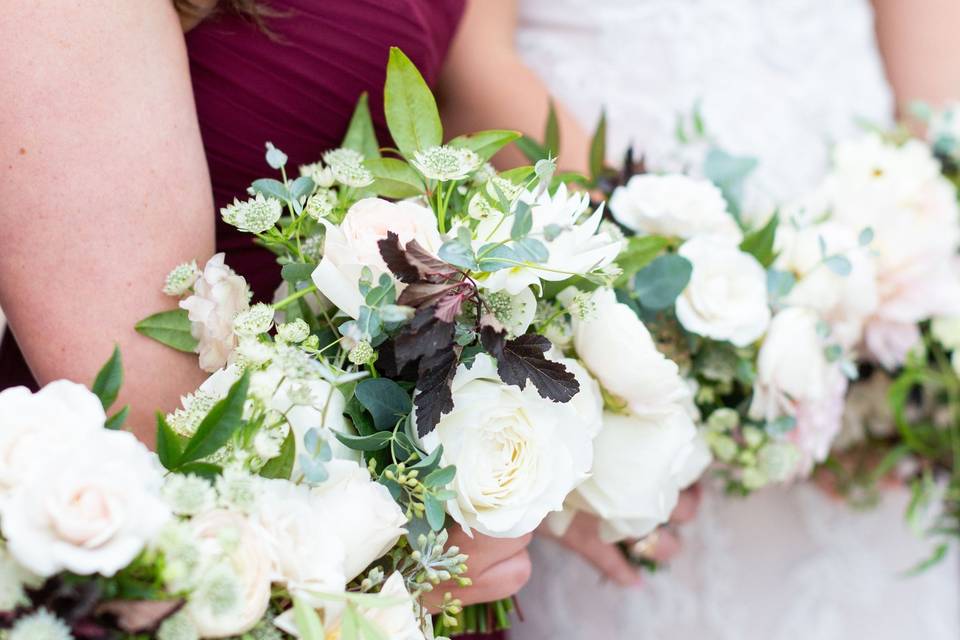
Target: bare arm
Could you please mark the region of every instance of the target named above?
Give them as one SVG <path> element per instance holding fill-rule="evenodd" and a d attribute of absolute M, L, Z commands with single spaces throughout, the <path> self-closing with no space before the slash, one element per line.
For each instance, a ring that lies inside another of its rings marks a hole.
<path fill-rule="evenodd" d="M 445 128 L 450 136 L 493 128 L 517 129 L 540 140 L 547 117 L 550 95 L 543 82 L 524 63 L 515 51 L 514 38 L 517 22 L 517 0 L 468 0 L 465 14 L 453 43 L 441 77 L 440 88 L 441 107 Z M 561 145 L 559 158 L 562 168 L 586 171 L 590 140 L 583 128 L 561 104 L 557 103 Z M 498 165 L 509 167 L 527 163 L 519 151 L 512 147 L 498 155 Z"/>
<path fill-rule="evenodd" d="M 877 33 L 889 80 L 893 86 L 900 112 L 913 101 L 921 100 L 936 105 L 960 98 L 960 39 L 956 36 L 960 28 L 960 3 L 953 0 L 874 0 Z"/>
<path fill-rule="evenodd" d="M 133 405 L 128 425 L 146 442 L 153 442 L 152 411 L 172 409 L 180 394 L 193 388 L 202 377 L 194 357 L 174 352 L 137 335 L 132 328 L 143 315 L 174 306 L 159 290 L 166 272 L 179 261 L 208 258 L 215 246 L 210 183 L 196 117 L 181 26 L 169 0 L 32 0 L 6 12 L 0 25 L 0 303 L 34 373 L 42 384 L 61 377 L 89 383 L 116 343 L 121 347 L 126 364 L 126 381 L 120 402 Z"/>

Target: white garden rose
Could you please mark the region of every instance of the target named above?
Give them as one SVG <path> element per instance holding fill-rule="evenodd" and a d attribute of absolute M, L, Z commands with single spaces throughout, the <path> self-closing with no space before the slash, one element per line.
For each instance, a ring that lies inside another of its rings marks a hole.
<path fill-rule="evenodd" d="M 617 301 L 614 292 L 609 289 L 598 289 L 589 295 L 589 299 L 583 302 L 583 313 L 573 312 L 573 343 L 577 356 L 607 392 L 624 401 L 631 412 L 641 416 L 671 413 L 679 403 L 690 398 L 690 390 L 679 374 L 678 366 L 658 351 L 649 332 L 634 312 L 627 306 Z M 575 290 L 570 289 L 560 295 L 570 305 L 573 301 L 572 294 Z"/>
<path fill-rule="evenodd" d="M 13 387 L 0 391 L 0 499 L 7 492 L 23 482 L 40 457 L 45 455 L 51 444 L 77 433 L 95 434 L 103 427 L 106 417 L 100 400 L 83 386 L 66 380 L 60 380 L 48 384 L 35 394 L 25 387 Z"/>
<path fill-rule="evenodd" d="M 848 350 L 861 342 L 865 322 L 875 312 L 878 302 L 875 265 L 868 245 L 860 246 L 859 233 L 837 222 L 826 222 L 797 229 L 785 224 L 778 228 L 777 239 L 778 257 L 775 264 L 776 268 L 794 274 L 796 282 L 783 301 L 786 305 L 807 307 L 816 311 L 831 327 L 831 339 Z M 836 272 L 823 263 L 826 256 L 841 256 L 849 262 L 850 272 L 846 274 Z"/>
<path fill-rule="evenodd" d="M 0 525 L 10 553 L 21 565 L 39 576 L 50 576 L 64 570 L 82 575 L 99 574 L 109 577 L 128 565 L 157 534 L 172 515 L 160 495 L 163 478 L 159 461 L 131 432 L 77 429 L 75 433 L 61 433 L 47 441 L 45 447 L 27 447 L 22 453 L 30 453 L 29 471 L 21 483 L 0 502 Z"/>
<path fill-rule="evenodd" d="M 391 202 L 377 198 L 367 198 L 354 203 L 339 226 L 325 221 L 326 233 L 323 257 L 312 277 L 314 283 L 322 294 L 343 312 L 354 318 L 358 316 L 362 300 L 357 286 L 364 266 L 372 269 L 375 279 L 388 271 L 379 251 L 378 241 L 386 238 L 389 232 L 396 233 L 402 246 L 415 239 L 425 250 L 434 253 L 439 250 L 442 240 L 439 234 L 436 217 L 431 209 L 411 201 Z"/>
<path fill-rule="evenodd" d="M 749 345 L 761 337 L 769 325 L 771 313 L 768 304 L 766 271 L 754 257 L 739 250 L 736 244 L 720 238 L 704 236 L 686 241 L 677 252 L 690 261 L 693 267 L 690 282 L 677 300 L 675 307 L 678 320 L 686 330 L 705 337 L 730 342 L 737 346 Z"/>
<path fill-rule="evenodd" d="M 242 634 L 253 628 L 267 612 L 271 591 L 271 579 L 274 572 L 273 557 L 259 530 L 244 516 L 237 512 L 220 509 L 208 512 L 190 521 L 190 527 L 210 556 L 203 560 L 208 566 L 201 574 L 196 594 L 188 600 L 186 610 L 202 638 L 224 638 Z M 204 576 L 215 566 L 225 579 L 204 581 Z"/>
<path fill-rule="evenodd" d="M 600 534 L 604 541 L 610 542 L 643 537 L 668 520 L 677 502 L 680 491 L 698 478 L 710 462 L 710 457 L 697 437 L 696 427 L 683 409 L 678 404 L 672 412 L 655 417 L 644 417 L 604 412 L 602 429 L 594 441 L 594 460 L 590 478 L 580 485 L 567 501 L 570 508 L 595 514 L 601 519 Z"/>
<path fill-rule="evenodd" d="M 454 407 L 423 440 L 424 449 L 431 451 L 443 444 L 442 465 L 456 465 L 457 473 L 450 488 L 458 495 L 447 503 L 448 514 L 468 532 L 475 530 L 492 537 L 517 537 L 533 531 L 548 513 L 561 509 L 567 494 L 588 476 L 592 460 L 592 440 L 600 427 L 602 402 L 597 385 L 576 362 L 568 359 L 558 359 L 576 375 L 581 387 L 579 393 L 568 403 L 558 403 L 541 397 L 529 382 L 524 390 L 503 383 L 497 373 L 495 361 L 485 354 L 479 354 L 471 367 L 459 365 L 452 384 Z"/>
<path fill-rule="evenodd" d="M 610 201 L 611 212 L 618 223 L 637 233 L 677 237 L 686 239 L 702 235 L 718 235 L 737 243 L 741 240 L 742 234 L 732 215 L 728 212 L 726 202 L 720 190 L 710 181 L 681 174 L 638 174 L 630 178 L 626 185 L 615 188 Z"/>
<path fill-rule="evenodd" d="M 187 310 L 191 325 L 191 333 L 198 342 L 199 366 L 206 371 L 212 372 L 226 365 L 230 359 L 237 342 L 233 327 L 233 321 L 237 314 L 248 309 L 251 292 L 244 278 L 236 274 L 224 261 L 224 253 L 217 253 L 207 262 L 201 275 L 194 284 L 194 294 L 179 303 L 180 308 Z"/>
<path fill-rule="evenodd" d="M 623 245 L 623 241 L 600 229 L 603 213 L 602 205 L 588 217 L 584 218 L 590 206 L 589 194 L 584 192 L 569 193 L 565 185 L 561 185 L 552 196 L 546 191 L 538 195 L 525 190 L 520 196 L 520 200 L 530 205 L 533 223 L 529 236 L 543 243 L 549 254 L 546 263 L 509 267 L 494 272 L 478 284 L 491 291 L 505 291 L 515 296 L 532 285 L 539 285 L 541 281 L 561 281 L 578 274 L 583 274 L 609 266 L 618 255 Z M 475 233 L 477 250 L 489 243 L 510 240 L 511 224 L 502 222 L 502 215 L 491 215 L 480 222 Z"/>
<path fill-rule="evenodd" d="M 814 463 L 824 460 L 829 450 L 829 446 L 840 430 L 844 395 L 847 383 L 838 364 L 829 362 L 825 354 L 825 344 L 817 329 L 820 318 L 810 309 L 791 307 L 779 312 L 774 318 L 758 355 L 757 375 L 752 402 L 749 411 L 751 417 L 757 420 L 773 421 L 783 416 L 794 416 L 796 423 L 789 436 L 803 457 L 802 469 L 807 472 Z"/>
<path fill-rule="evenodd" d="M 381 557 L 391 549 L 401 535 L 405 533 L 406 517 L 385 486 L 372 480 L 366 468 L 355 462 L 347 460 L 334 460 L 326 464 L 330 477 L 312 490 L 326 516 L 326 527 L 334 536 L 338 537 L 345 551 L 345 572 L 347 580 L 351 580 L 359 575 L 373 562 Z"/>

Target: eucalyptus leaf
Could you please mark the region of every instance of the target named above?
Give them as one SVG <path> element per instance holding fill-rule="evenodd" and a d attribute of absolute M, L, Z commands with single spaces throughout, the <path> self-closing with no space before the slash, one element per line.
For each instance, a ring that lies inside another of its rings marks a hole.
<path fill-rule="evenodd" d="M 393 430 L 399 420 L 409 415 L 412 409 L 412 402 L 409 394 L 394 381 L 386 378 L 364 379 L 358 383 L 354 392 L 356 398 L 370 413 L 377 429 L 384 430 Z"/>
<path fill-rule="evenodd" d="M 514 250 L 510 247 L 506 245 L 492 243 L 481 247 L 479 254 L 478 265 L 478 270 L 486 272 L 494 272 L 502 269 L 515 267 L 521 261 Z"/>
<path fill-rule="evenodd" d="M 430 488 L 436 488 L 445 486 L 451 482 L 454 478 L 456 473 L 456 468 L 453 464 L 433 471 L 426 475 L 423 480 L 424 485 Z"/>
<path fill-rule="evenodd" d="M 520 260 L 533 263 L 545 263 L 549 258 L 549 252 L 547 248 L 543 243 L 536 239 L 531 237 L 526 237 L 519 240 L 512 245 L 515 253 Z"/>
<path fill-rule="evenodd" d="M 849 259 L 845 256 L 837 254 L 824 259 L 824 265 L 834 273 L 840 276 L 848 276 L 852 271 L 852 265 Z"/>
<path fill-rule="evenodd" d="M 301 176 L 293 180 L 289 188 L 291 199 L 295 202 L 299 202 L 300 199 L 309 195 L 313 192 L 315 185 L 311 177 L 307 176 Z"/>
<path fill-rule="evenodd" d="M 518 202 L 513 215 L 513 223 L 511 229 L 511 239 L 518 240 L 528 235 L 532 228 L 533 223 L 532 208 L 525 202 Z"/>
<path fill-rule="evenodd" d="M 411 158 L 416 151 L 440 145 L 442 141 L 442 125 L 434 96 L 420 73 L 412 62 L 399 48 L 391 47 L 389 56 L 384 93 L 384 107 L 388 129 L 397 147 L 406 156 Z"/>
<path fill-rule="evenodd" d="M 424 502 L 426 513 L 426 518 L 430 526 L 433 531 L 439 531 L 443 528 L 445 520 L 445 508 L 443 502 L 427 492 L 424 498 Z"/>
<path fill-rule="evenodd" d="M 442 244 L 438 252 L 438 257 L 443 260 L 453 265 L 466 269 L 475 271 L 480 269 L 472 248 L 469 244 L 461 242 L 460 238 L 455 238 L 447 241 Z"/>
<path fill-rule="evenodd" d="M 739 219 L 740 209 L 740 203 L 746 178 L 755 170 L 758 164 L 756 158 L 735 156 L 716 148 L 708 150 L 702 169 L 703 174 L 719 188 L 727 202 L 731 212 Z"/>
<path fill-rule="evenodd" d="M 673 305 L 677 297 L 683 292 L 690 280 L 693 267 L 689 260 L 679 255 L 670 253 L 662 255 L 656 258 L 637 273 L 634 279 L 635 292 L 641 305 L 647 309 L 660 310 L 665 309 Z"/>
<path fill-rule="evenodd" d="M 180 351 L 191 353 L 196 352 L 198 341 L 192 336 L 191 329 L 192 325 L 188 317 L 188 312 L 182 309 L 178 309 L 154 314 L 136 324 L 134 329 L 140 334 L 153 339 L 165 345 Z"/>
<path fill-rule="evenodd" d="M 292 284 L 296 284 L 303 281 L 307 281 L 311 280 L 312 274 L 316 269 L 317 265 L 313 263 L 289 263 L 284 265 L 281 270 L 281 276 L 283 280 Z"/>
<path fill-rule="evenodd" d="M 266 197 L 272 197 L 284 201 L 291 200 L 291 195 L 286 186 L 280 181 L 273 179 L 259 179 L 251 182 L 251 188 L 254 192 L 262 194 Z"/>
<path fill-rule="evenodd" d="M 789 294 L 796 282 L 796 278 L 793 273 L 770 268 L 767 272 L 767 288 L 768 294 L 772 300 L 776 301 L 781 300 Z"/>
<path fill-rule="evenodd" d="M 393 437 L 392 431 L 379 431 L 370 435 L 364 436 L 358 436 L 337 432 L 335 437 L 345 446 L 356 451 L 372 452 L 381 450 L 387 448 Z"/>
<path fill-rule="evenodd" d="M 866 227 L 862 229 L 858 237 L 858 242 L 861 247 L 866 246 L 870 244 L 873 240 L 875 235 L 874 230 L 870 227 Z"/>
<path fill-rule="evenodd" d="M 615 260 L 623 272 L 614 285 L 621 288 L 638 272 L 652 262 L 669 245 L 669 240 L 661 236 L 633 236 L 628 239 L 626 247 Z"/>

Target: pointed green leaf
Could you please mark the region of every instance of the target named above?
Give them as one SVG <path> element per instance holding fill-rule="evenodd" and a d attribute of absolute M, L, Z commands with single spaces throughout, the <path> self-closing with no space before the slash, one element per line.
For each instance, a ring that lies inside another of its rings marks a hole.
<path fill-rule="evenodd" d="M 775 213 L 763 227 L 746 235 L 740 245 L 741 251 L 749 254 L 756 258 L 764 267 L 769 267 L 773 262 L 776 257 L 775 246 L 776 233 L 779 222 L 779 214 Z"/>
<path fill-rule="evenodd" d="M 367 436 L 358 436 L 337 432 L 336 436 L 340 442 L 349 448 L 358 451 L 372 452 L 381 450 L 386 448 L 392 439 L 393 435 L 392 431 L 379 431 Z"/>
<path fill-rule="evenodd" d="M 549 151 L 542 145 L 528 136 L 523 136 L 514 141 L 518 148 L 530 162 L 535 163 L 541 160 L 546 159 L 549 155 Z"/>
<path fill-rule="evenodd" d="M 423 480 L 424 485 L 431 488 L 438 487 L 442 487 L 450 483 L 454 478 L 456 474 L 456 468 L 453 464 L 445 467 L 437 469 L 428 474 Z"/>
<path fill-rule="evenodd" d="M 243 411 L 246 400 L 249 383 L 249 373 L 245 372 L 241 378 L 233 385 L 225 398 L 214 405 L 185 446 L 179 461 L 181 465 L 201 459 L 214 453 L 226 444 L 237 429 L 241 426 L 243 419 Z"/>
<path fill-rule="evenodd" d="M 365 165 L 371 172 L 375 179 L 372 187 L 378 195 L 390 198 L 399 199 L 414 197 L 423 193 L 425 189 L 422 177 L 411 165 L 404 161 L 396 158 L 379 158 L 365 161 Z"/>
<path fill-rule="evenodd" d="M 628 239 L 626 247 L 617 258 L 616 262 L 622 271 L 615 284 L 616 287 L 622 287 L 638 272 L 652 262 L 656 257 L 662 253 L 669 243 L 667 238 L 660 236 L 633 236 Z"/>
<path fill-rule="evenodd" d="M 309 281 L 317 265 L 313 263 L 289 263 L 284 265 L 281 270 L 281 276 L 284 281 L 294 284 L 304 281 Z"/>
<path fill-rule="evenodd" d="M 135 330 L 139 333 L 177 350 L 195 354 L 198 342 L 191 334 L 191 324 L 186 310 L 178 309 L 157 313 L 146 318 L 135 325 Z"/>
<path fill-rule="evenodd" d="M 156 446 L 159 459 L 164 468 L 171 469 L 175 468 L 179 465 L 184 443 L 184 439 L 172 429 L 166 421 L 162 413 L 156 412 L 157 423 Z"/>
<path fill-rule="evenodd" d="M 301 640 L 324 640 L 326 636 L 323 625 L 316 610 L 299 598 L 293 597 L 294 613 L 294 619 L 298 634 Z"/>
<path fill-rule="evenodd" d="M 548 115 L 544 135 L 544 146 L 553 158 L 559 156 L 560 142 L 560 136 L 559 125 L 554 101 L 551 99 L 549 103 Z"/>
<path fill-rule="evenodd" d="M 111 430 L 120 430 L 123 426 L 129 414 L 130 410 L 129 405 L 126 405 L 118 412 L 108 418 L 105 423 L 104 428 Z"/>
<path fill-rule="evenodd" d="M 348 127 L 347 132 L 341 146 L 360 152 L 367 159 L 380 158 L 379 146 L 368 104 L 368 95 L 365 91 L 359 98 Z"/>
<path fill-rule="evenodd" d="M 394 381 L 384 378 L 361 380 L 357 385 L 354 393 L 356 398 L 370 413 L 373 418 L 375 426 L 381 430 L 393 430 L 399 420 L 409 415 L 412 409 L 412 402 L 409 394 Z"/>
<path fill-rule="evenodd" d="M 605 160 L 606 148 L 606 118 L 605 111 L 602 111 L 600 119 L 598 123 L 591 142 L 589 157 L 589 169 L 592 180 L 596 183 L 603 172 Z"/>
<path fill-rule="evenodd" d="M 268 478 L 289 479 L 293 470 L 296 452 L 296 444 L 294 431 L 290 428 L 281 446 L 280 452 L 278 456 L 267 461 L 261 469 L 259 474 L 263 477 Z"/>
<path fill-rule="evenodd" d="M 406 156 L 411 157 L 417 151 L 440 145 L 442 141 L 442 127 L 435 99 L 431 91 L 420 73 L 410 59 L 398 48 L 392 47 L 390 51 L 384 92 L 385 112 L 388 128 L 398 149 Z"/>
<path fill-rule="evenodd" d="M 123 372 L 122 359 L 119 349 L 116 345 L 111 356 L 107 362 L 99 371 L 92 386 L 91 390 L 100 400 L 105 412 L 113 405 L 118 395 L 123 382 Z"/>
<path fill-rule="evenodd" d="M 449 146 L 469 149 L 475 152 L 484 160 L 488 160 L 501 149 L 521 136 L 520 132 L 507 130 L 487 130 L 473 134 L 460 136 L 449 141 Z"/>

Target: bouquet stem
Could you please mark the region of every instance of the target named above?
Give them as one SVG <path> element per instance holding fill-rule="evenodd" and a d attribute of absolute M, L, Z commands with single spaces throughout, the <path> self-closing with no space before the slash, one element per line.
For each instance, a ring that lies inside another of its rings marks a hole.
<path fill-rule="evenodd" d="M 516 609 L 514 598 L 508 598 L 493 602 L 466 606 L 456 617 L 456 624 L 447 624 L 443 618 L 438 617 L 435 621 L 435 634 L 439 636 L 456 636 L 469 633 L 491 633 L 508 629 L 511 625 L 510 613 Z"/>

